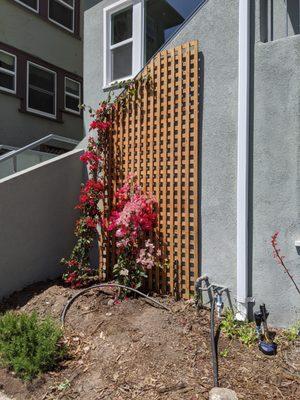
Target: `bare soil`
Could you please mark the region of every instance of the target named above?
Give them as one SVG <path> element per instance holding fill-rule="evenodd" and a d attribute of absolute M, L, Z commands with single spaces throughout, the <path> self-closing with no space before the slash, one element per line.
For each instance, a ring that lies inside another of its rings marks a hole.
<path fill-rule="evenodd" d="M 0 368 L 0 388 L 8 395 L 17 400 L 31 399 L 48 400 L 52 399 L 117 400 L 137 399 L 150 400 L 185 400 L 208 399 L 208 394 L 213 385 L 209 332 L 209 311 L 202 310 L 198 313 L 192 302 L 181 301 L 177 302 L 170 298 L 156 298 L 171 307 L 171 312 L 153 307 L 141 299 L 131 299 L 111 306 L 111 294 L 94 290 L 78 298 L 71 307 L 67 315 L 65 329 L 65 340 L 70 349 L 71 357 L 62 363 L 59 370 L 47 374 L 26 385 L 10 372 Z M 231 388 L 236 391 L 239 399 L 249 400 L 260 399 L 282 399 L 295 400 L 300 398 L 300 373 L 295 366 L 299 365 L 300 344 L 281 343 L 277 356 L 269 357 L 262 354 L 256 346 L 250 349 L 236 340 L 231 341 L 221 334 L 219 342 L 219 353 L 228 350 L 228 356 L 219 357 L 219 368 L 220 386 Z M 61 286 L 58 281 L 47 284 L 35 285 L 13 295 L 1 305 L 1 311 L 11 309 L 29 312 L 36 311 L 40 316 L 51 315 L 58 321 L 64 304 L 77 291 Z"/>

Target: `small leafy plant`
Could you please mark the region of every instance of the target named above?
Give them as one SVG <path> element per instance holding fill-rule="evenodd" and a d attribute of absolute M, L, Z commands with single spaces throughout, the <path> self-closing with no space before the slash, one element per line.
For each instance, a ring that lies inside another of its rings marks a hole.
<path fill-rule="evenodd" d="M 293 342 L 300 338 L 300 320 L 293 325 L 289 328 L 287 329 L 283 332 L 283 336 L 284 336 L 286 340 Z"/>
<path fill-rule="evenodd" d="M 229 349 L 225 348 L 224 350 L 220 352 L 220 356 L 224 358 L 227 358 L 229 354 Z"/>
<path fill-rule="evenodd" d="M 225 311 L 225 316 L 221 324 L 221 328 L 224 334 L 230 339 L 237 339 L 247 346 L 250 347 L 256 342 L 257 338 L 255 329 L 251 323 L 239 321 L 235 320 L 233 312 L 230 310 Z"/>
<path fill-rule="evenodd" d="M 64 381 L 57 386 L 57 390 L 61 392 L 62 391 L 64 391 L 70 388 L 71 386 L 71 384 L 69 380 L 67 379 L 64 380 Z"/>
<path fill-rule="evenodd" d="M 61 343 L 62 335 L 62 331 L 50 317 L 40 321 L 36 313 L 29 314 L 21 313 L 8 312 L 0 317 L 0 364 L 11 369 L 23 380 L 31 380 L 39 374 L 55 368 L 66 353 L 66 349 Z"/>

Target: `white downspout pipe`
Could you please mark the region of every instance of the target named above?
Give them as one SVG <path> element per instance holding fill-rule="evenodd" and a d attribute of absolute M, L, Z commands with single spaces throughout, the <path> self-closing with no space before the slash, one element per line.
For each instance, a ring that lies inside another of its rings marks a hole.
<path fill-rule="evenodd" d="M 249 95 L 250 61 L 250 0 L 239 0 L 239 71 L 238 94 L 238 140 L 237 171 L 237 311 L 236 318 L 239 320 L 246 320 L 248 313 L 248 187 L 249 165 Z"/>

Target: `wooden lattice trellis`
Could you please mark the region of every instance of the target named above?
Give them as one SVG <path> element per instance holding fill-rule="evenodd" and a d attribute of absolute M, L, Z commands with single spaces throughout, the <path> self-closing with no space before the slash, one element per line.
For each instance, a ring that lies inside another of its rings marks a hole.
<path fill-rule="evenodd" d="M 126 107 L 118 105 L 115 115 L 111 147 L 114 165 L 111 169 L 112 190 L 121 185 L 124 177 L 135 172 L 143 189 L 154 194 L 159 204 L 159 218 L 158 235 L 163 246 L 168 268 L 154 270 L 149 277 L 149 288 L 164 292 L 177 293 L 180 297 L 188 298 L 193 294 L 194 282 L 198 275 L 198 116 L 198 41 L 193 41 L 171 49 L 162 51 L 154 57 L 137 78 L 137 83 L 141 76 L 151 75 L 150 90 L 138 82 L 138 94 L 126 102 Z M 114 264 L 113 246 L 104 253 L 110 254 L 110 261 L 106 256 L 106 270 Z"/>

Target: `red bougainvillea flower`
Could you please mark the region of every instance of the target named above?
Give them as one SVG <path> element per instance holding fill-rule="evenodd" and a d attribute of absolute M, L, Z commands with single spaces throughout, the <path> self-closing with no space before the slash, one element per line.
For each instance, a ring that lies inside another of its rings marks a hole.
<path fill-rule="evenodd" d="M 92 218 L 91 217 L 87 217 L 85 220 L 85 222 L 87 227 L 95 229 L 97 226 L 97 221 L 96 221 Z"/>
<path fill-rule="evenodd" d="M 102 121 L 95 120 L 90 123 L 90 130 L 95 130 L 106 131 L 111 125 L 112 124 L 108 121 L 104 122 L 105 121 Z"/>

